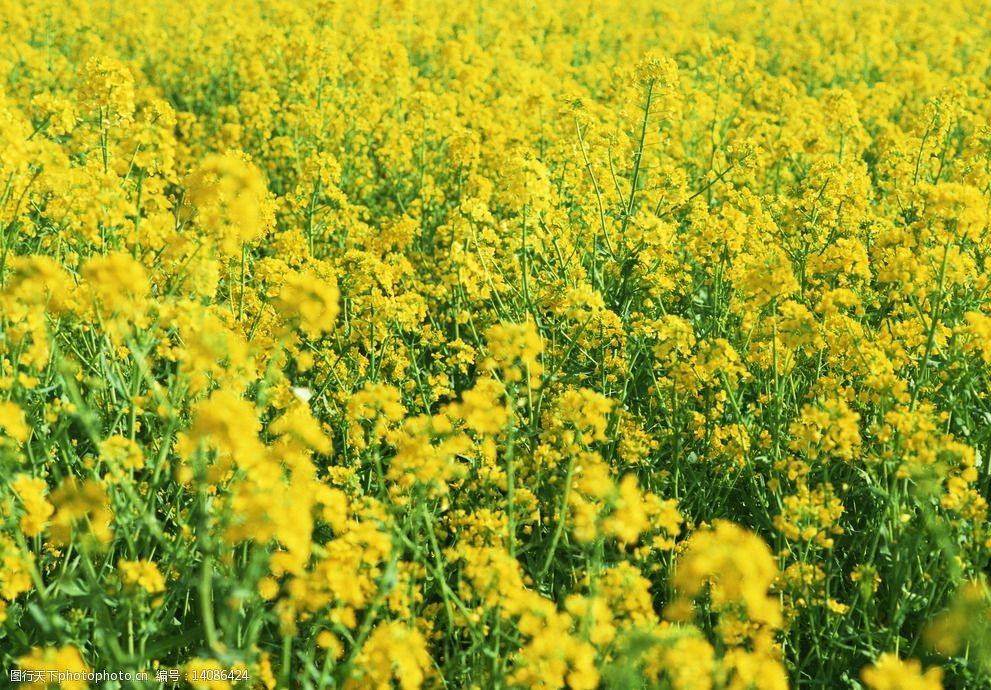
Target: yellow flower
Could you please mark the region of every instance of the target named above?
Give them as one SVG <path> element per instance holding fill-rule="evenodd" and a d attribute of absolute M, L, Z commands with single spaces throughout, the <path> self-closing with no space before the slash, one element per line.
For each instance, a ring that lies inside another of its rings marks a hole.
<path fill-rule="evenodd" d="M 942 670 L 935 666 L 922 673 L 920 661 L 913 659 L 905 661 L 899 659 L 895 654 L 885 653 L 878 658 L 874 665 L 864 668 L 861 674 L 861 679 L 872 690 L 942 690 Z"/>
<path fill-rule="evenodd" d="M 539 358 L 543 350 L 542 342 L 533 322 L 529 321 L 521 324 L 509 323 L 501 323 L 490 327 L 485 334 L 486 344 L 491 356 L 484 364 L 485 368 L 501 372 L 503 380 L 507 382 L 525 381 L 530 388 L 538 388 L 543 370 Z"/>
<path fill-rule="evenodd" d="M 711 690 L 713 686 L 713 676 L 718 667 L 714 649 L 696 627 L 664 622 L 656 631 L 657 641 L 644 656 L 645 675 L 657 683 L 662 675 L 667 677 L 673 690 Z"/>
<path fill-rule="evenodd" d="M 421 633 L 398 622 L 386 622 L 378 625 L 373 631 L 362 647 L 352 677 L 345 682 L 345 688 L 354 689 L 365 687 L 388 687 L 394 682 L 403 690 L 419 690 L 432 672 L 430 656 L 427 652 L 426 641 Z"/>
<path fill-rule="evenodd" d="M 276 300 L 281 316 L 289 323 L 294 324 L 306 335 L 311 338 L 317 338 L 333 331 L 339 310 L 339 292 L 335 280 L 328 275 L 320 276 L 310 272 L 294 273 L 287 275 Z"/>
<path fill-rule="evenodd" d="M 324 630 L 317 634 L 316 642 L 318 646 L 327 651 L 331 658 L 340 659 L 343 655 L 345 650 L 338 637 L 329 631 Z"/>
<path fill-rule="evenodd" d="M 589 445 L 596 441 L 602 442 L 607 440 L 606 432 L 609 425 L 611 414 L 617 403 L 591 389 L 582 388 L 566 390 L 555 399 L 556 416 L 545 419 L 545 425 L 551 427 L 559 425 L 578 431 L 578 441 L 585 445 Z"/>
<path fill-rule="evenodd" d="M 135 109 L 135 95 L 134 80 L 128 68 L 113 56 L 98 56 L 90 59 L 86 64 L 83 72 L 84 78 L 79 91 L 80 96 L 90 108 L 99 111 L 100 122 L 104 125 L 125 122 L 132 119 Z"/>
<path fill-rule="evenodd" d="M 847 461 L 854 460 L 862 442 L 859 424 L 861 419 L 859 413 L 851 409 L 843 397 L 835 396 L 803 406 L 800 418 L 792 422 L 788 430 L 793 438 L 790 445 L 791 449 L 803 453 L 810 459 L 837 457 Z"/>
<path fill-rule="evenodd" d="M 400 390 L 393 386 L 369 381 L 362 388 L 351 395 L 346 405 L 347 417 L 350 423 L 348 431 L 348 442 L 357 449 L 362 449 L 371 443 L 386 441 L 394 442 L 397 424 L 405 417 L 406 409 L 402 402 L 402 395 Z M 362 424 L 371 421 L 370 425 Z"/>
<path fill-rule="evenodd" d="M 46 672 L 64 672 L 68 678 L 59 682 L 59 687 L 65 690 L 85 690 L 91 686 L 86 679 L 78 679 L 77 676 L 87 674 L 91 671 L 82 658 L 78 649 L 71 645 L 60 647 L 34 648 L 30 654 L 17 659 L 16 667 L 24 671 L 43 671 L 42 680 L 29 683 L 20 687 L 43 689 L 49 687 L 48 680 L 52 677 Z"/>
<path fill-rule="evenodd" d="M 843 502 L 834 494 L 832 485 L 827 483 L 812 490 L 803 482 L 799 482 L 796 494 L 783 497 L 783 511 L 774 518 L 775 527 L 791 541 L 799 541 L 812 542 L 823 548 L 832 548 L 834 541 L 831 535 L 842 533 L 843 529 L 836 524 L 844 511 Z"/>
<path fill-rule="evenodd" d="M 195 222 L 222 252 L 230 256 L 240 256 L 244 243 L 251 242 L 263 235 L 273 224 L 269 193 L 262 173 L 245 154 L 234 151 L 222 154 L 212 154 L 205 157 L 200 165 L 186 180 L 187 200 L 195 211 Z"/>
<path fill-rule="evenodd" d="M 193 420 L 189 435 L 193 442 L 203 442 L 222 453 L 234 455 L 235 459 L 246 458 L 257 452 L 258 446 L 258 433 L 261 427 L 255 406 L 232 390 L 218 389 L 212 393 L 208 399 L 196 404 L 192 411 Z"/>
<path fill-rule="evenodd" d="M 504 401 L 505 391 L 504 385 L 494 378 L 486 377 L 478 379 L 473 388 L 462 393 L 462 402 L 458 405 L 449 406 L 450 413 L 463 419 L 466 426 L 480 434 L 497 434 L 505 429 L 510 419 L 510 413 Z"/>
<path fill-rule="evenodd" d="M 620 481 L 614 510 L 603 522 L 603 530 L 608 534 L 614 535 L 622 544 L 636 544 L 640 538 L 640 534 L 650 526 L 648 508 L 639 489 L 635 474 L 628 474 Z"/>
<path fill-rule="evenodd" d="M 799 290 L 799 284 L 794 274 L 794 270 L 785 252 L 773 244 L 763 247 L 760 253 L 748 254 L 738 258 L 734 267 L 736 274 L 734 285 L 745 295 L 745 303 L 748 310 L 758 310 L 772 300 L 786 298 Z"/>
<path fill-rule="evenodd" d="M 275 598 L 279 592 L 279 586 L 277 581 L 273 578 L 269 577 L 265 577 L 258 581 L 258 590 L 261 597 L 267 601 Z"/>
<path fill-rule="evenodd" d="M 74 532 L 92 537 L 100 544 L 106 544 L 114 537 L 110 525 L 113 517 L 105 487 L 101 482 L 94 480 L 85 480 L 80 484 L 71 476 L 51 494 L 51 499 L 56 508 L 56 512 L 52 520 L 50 531 L 53 541 L 59 544 L 68 544 Z"/>
<path fill-rule="evenodd" d="M 0 576 L 0 598 L 9 601 L 16 599 L 19 595 L 32 589 L 33 584 L 30 572 L 31 563 L 25 560 L 13 539 L 0 533 Z"/>
<path fill-rule="evenodd" d="M 711 585 L 710 593 L 713 605 L 718 610 L 733 604 L 741 604 L 750 620 L 774 628 L 781 627 L 781 614 L 777 601 L 767 594 L 778 573 L 776 562 L 766 544 L 756 535 L 728 521 L 716 520 L 712 527 L 696 531 L 688 541 L 684 551 L 680 556 L 672 583 L 679 594 L 673 611 L 683 611 L 689 600 L 702 593 L 707 585 Z"/>
<path fill-rule="evenodd" d="M 11 401 L 0 402 L 0 427 L 2 427 L 5 433 L 19 443 L 25 443 L 30 436 L 31 430 L 26 423 L 23 410 L 15 403 Z"/>
<path fill-rule="evenodd" d="M 140 446 L 135 441 L 118 435 L 107 438 L 100 445 L 100 459 L 114 469 L 139 470 L 145 466 L 144 454 Z"/>
<path fill-rule="evenodd" d="M 150 289 L 146 269 L 128 253 L 120 251 L 115 251 L 102 255 L 96 255 L 85 262 L 79 271 L 101 316 L 105 319 L 119 316 L 138 325 L 146 323 L 147 295 Z"/>
<path fill-rule="evenodd" d="M 56 313 L 66 311 L 74 302 L 75 285 L 66 268 L 48 255 L 13 256 L 8 262 L 8 266 L 12 273 L 8 278 L 2 292 L 5 297 L 3 306 L 9 317 L 18 316 L 25 307 L 42 307 Z"/>
<path fill-rule="evenodd" d="M 144 560 L 132 561 L 121 559 L 117 564 L 121 579 L 126 588 L 132 589 L 139 588 L 150 594 L 158 593 L 165 591 L 165 580 L 158 568 L 157 564 L 152 561 Z"/>
<path fill-rule="evenodd" d="M 18 475 L 12 483 L 11 487 L 20 499 L 25 511 L 20 521 L 20 527 L 26 537 L 35 537 L 44 530 L 48 520 L 54 511 L 54 506 L 44 497 L 48 490 L 47 484 L 44 480 L 23 475 Z"/>

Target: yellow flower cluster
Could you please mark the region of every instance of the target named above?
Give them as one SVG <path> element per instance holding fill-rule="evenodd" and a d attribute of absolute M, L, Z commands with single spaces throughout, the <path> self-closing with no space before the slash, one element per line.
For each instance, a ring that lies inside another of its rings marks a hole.
<path fill-rule="evenodd" d="M 112 0 L 0 0 L 0 609 L 0 667 L 185 671 L 202 688 L 658 688 L 668 690 L 991 688 L 989 601 L 991 449 L 991 6 L 987 0 L 821 2 L 628 0 L 515 2 L 272 0 L 119 3 Z"/>

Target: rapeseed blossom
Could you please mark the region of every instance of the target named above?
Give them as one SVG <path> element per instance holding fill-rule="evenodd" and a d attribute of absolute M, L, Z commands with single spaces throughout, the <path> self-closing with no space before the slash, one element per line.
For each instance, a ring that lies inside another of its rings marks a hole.
<path fill-rule="evenodd" d="M 661 688 L 667 690 L 777 690 L 789 687 L 974 688 L 991 687 L 989 484 L 991 143 L 987 1 L 742 2 L 690 3 L 656 0 L 337 3 L 317 0 L 222 3 L 0 0 L 0 601 L 0 667 L 33 670 L 181 671 L 194 688 Z"/>

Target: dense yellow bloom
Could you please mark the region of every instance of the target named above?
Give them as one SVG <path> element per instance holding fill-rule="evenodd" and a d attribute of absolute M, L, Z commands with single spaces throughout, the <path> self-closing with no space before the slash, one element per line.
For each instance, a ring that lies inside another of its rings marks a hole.
<path fill-rule="evenodd" d="M 4 535 L 0 534 L 0 561 L 3 567 L 0 571 L 0 598 L 11 602 L 24 592 L 29 591 L 33 586 L 30 571 L 30 562 L 26 562 L 22 554 L 13 540 Z"/>
<path fill-rule="evenodd" d="M 782 249 L 773 246 L 765 249 L 765 255 L 747 255 L 739 259 L 736 268 L 740 276 L 735 280 L 737 288 L 744 293 L 748 309 L 759 309 L 772 300 L 786 298 L 798 291 L 799 285 L 790 262 Z"/>
<path fill-rule="evenodd" d="M 576 390 L 570 388 L 557 397 L 555 401 L 556 414 L 554 418 L 547 421 L 547 425 L 562 426 L 567 429 L 573 429 L 577 434 L 576 440 L 586 446 L 598 441 L 605 441 L 610 415 L 616 403 L 593 390 L 582 388 Z"/>
<path fill-rule="evenodd" d="M 543 348 L 539 335 L 533 323 L 529 321 L 521 324 L 503 323 L 492 326 L 486 331 L 485 340 L 491 356 L 486 366 L 499 371 L 506 382 L 524 381 L 531 389 L 539 386 L 540 377 L 543 371 L 539 358 Z"/>
<path fill-rule="evenodd" d="M 278 307 L 283 311 L 283 316 L 288 322 L 297 324 L 301 331 L 309 337 L 316 338 L 333 330 L 339 309 L 338 303 L 339 295 L 336 283 L 331 276 L 320 276 L 307 272 L 287 276 L 277 298 Z"/>
<path fill-rule="evenodd" d="M 149 594 L 159 593 L 165 591 L 165 581 L 156 563 L 146 560 L 132 561 L 121 559 L 117 564 L 121 579 L 125 587 L 133 589 L 138 588 Z"/>
<path fill-rule="evenodd" d="M 24 413 L 20 406 L 11 401 L 0 402 L 0 426 L 9 437 L 22 444 L 27 441 L 31 431 L 25 421 Z"/>
<path fill-rule="evenodd" d="M 141 470 L 145 465 L 145 460 L 142 449 L 135 441 L 119 436 L 113 436 L 100 443 L 100 459 L 114 470 Z"/>
<path fill-rule="evenodd" d="M 668 364 L 674 364 L 678 358 L 688 355 L 696 344 L 696 339 L 690 322 L 681 317 L 669 315 L 662 318 L 652 326 L 652 330 L 656 330 L 657 344 L 654 348 L 654 354 L 661 361 Z"/>
<path fill-rule="evenodd" d="M 645 669 L 647 677 L 657 680 L 661 677 L 667 677 L 673 690 L 711 690 L 714 686 L 714 676 L 718 668 L 718 664 L 713 647 L 696 628 L 665 623 L 658 631 L 658 640 L 656 646 L 652 647 L 645 662 Z"/>
<path fill-rule="evenodd" d="M 197 404 L 193 410 L 193 421 L 190 431 L 190 439 L 197 443 L 203 443 L 225 455 L 231 455 L 238 459 L 247 458 L 257 450 L 257 434 L 260 428 L 256 410 L 250 401 L 244 399 L 232 391 L 220 389 L 212 393 L 208 399 Z"/>
<path fill-rule="evenodd" d="M 105 484 L 95 480 L 85 480 L 81 483 L 72 478 L 69 478 L 50 495 L 56 511 L 51 521 L 50 534 L 55 543 L 68 544 L 73 535 L 83 535 L 94 538 L 97 544 L 105 544 L 111 540 L 113 535 L 111 524 L 114 515 L 108 502 Z"/>
<path fill-rule="evenodd" d="M 965 332 L 972 337 L 967 347 L 973 351 L 977 352 L 986 364 L 991 364 L 991 320 L 991 316 L 976 312 L 968 312 L 965 316 L 966 329 Z"/>
<path fill-rule="evenodd" d="M 636 479 L 633 475 L 627 475 L 618 484 L 618 495 L 613 513 L 604 521 L 603 526 L 605 532 L 616 536 L 622 544 L 632 544 L 638 541 L 641 533 L 647 529 L 649 525 L 648 507 L 641 494 Z"/>
<path fill-rule="evenodd" d="M 836 524 L 839 518 L 843 515 L 844 507 L 842 501 L 834 494 L 832 485 L 828 484 L 812 490 L 804 483 L 800 483 L 795 494 L 785 496 L 783 500 L 784 506 L 783 512 L 775 517 L 774 524 L 790 541 L 798 541 L 813 542 L 824 548 L 831 548 L 834 542 L 832 535 L 843 533 L 843 528 Z"/>
<path fill-rule="evenodd" d="M 916 660 L 912 659 L 905 661 L 899 659 L 897 655 L 886 653 L 880 656 L 875 664 L 864 669 L 861 673 L 862 680 L 872 690 L 942 690 L 942 673 L 940 669 L 935 667 L 922 672 L 920 663 Z"/>
<path fill-rule="evenodd" d="M 791 424 L 789 431 L 793 437 L 791 444 L 793 450 L 805 452 L 811 459 L 837 457 L 847 461 L 853 460 L 861 444 L 861 438 L 859 426 L 860 415 L 849 407 L 843 398 L 834 398 L 803 407 L 801 418 Z"/>
<path fill-rule="evenodd" d="M 850 685 L 881 644 L 929 643 L 933 670 L 886 654 L 861 675 L 870 688 L 980 685 L 990 671 L 988 499 L 991 380 L 991 68 L 989 0 L 863 0 L 857 3 L 630 0 L 516 2 L 267 0 L 121 3 L 110 0 L 0 0 L 0 632 L 5 660 L 156 669 L 181 661 L 196 687 L 240 688 L 222 672 L 244 665 L 252 686 L 634 688 L 721 690 Z"/>
<path fill-rule="evenodd" d="M 503 401 L 505 394 L 505 386 L 495 378 L 486 377 L 478 380 L 473 388 L 464 392 L 462 396 L 462 404 L 449 407 L 450 412 L 462 418 L 466 426 L 480 434 L 494 434 L 504 430 L 510 418 L 508 409 Z"/>
<path fill-rule="evenodd" d="M 149 288 L 147 272 L 144 266 L 127 253 L 118 251 L 92 257 L 80 268 L 80 274 L 85 281 L 99 314 L 106 320 L 118 315 L 127 321 L 139 323 L 147 319 L 145 310 L 147 305 L 146 298 Z"/>
<path fill-rule="evenodd" d="M 18 475 L 11 484 L 11 487 L 17 495 L 24 509 L 24 513 L 19 524 L 25 536 L 32 537 L 41 534 L 55 509 L 45 496 L 48 488 L 47 483 L 43 480 L 22 475 Z"/>
<path fill-rule="evenodd" d="M 63 311 L 73 304 L 73 292 L 75 287 L 71 278 L 63 266 L 50 257 L 42 255 L 12 257 L 8 265 L 12 273 L 8 278 L 3 290 L 3 295 L 10 298 L 4 300 L 4 309 L 14 311 L 6 315 L 11 318 L 22 313 L 27 316 L 24 308 L 29 306 L 44 307 L 54 312 Z"/>
<path fill-rule="evenodd" d="M 366 382 L 362 389 L 354 392 L 347 401 L 347 415 L 352 424 L 348 430 L 348 442 L 359 449 L 364 448 L 371 442 L 391 441 L 394 437 L 395 429 L 404 417 L 407 411 L 401 400 L 401 392 L 391 385 Z M 363 424 L 371 421 L 370 425 Z"/>
<path fill-rule="evenodd" d="M 701 594 L 706 586 L 710 585 L 710 596 L 716 609 L 739 603 L 750 620 L 773 627 L 781 626 L 781 615 L 776 601 L 767 594 L 777 575 L 777 567 L 768 547 L 758 536 L 730 522 L 718 520 L 708 529 L 698 531 L 692 535 L 679 559 L 678 568 L 672 581 L 681 597 L 689 599 Z M 688 603 L 683 601 L 678 606 Z"/>
<path fill-rule="evenodd" d="M 264 233 L 272 221 L 268 190 L 261 172 L 244 154 L 231 152 L 206 156 L 200 166 L 187 178 L 188 200 L 195 211 L 195 222 L 220 250 L 229 255 L 239 255 L 244 243 L 253 241 Z"/>
<path fill-rule="evenodd" d="M 32 681 L 22 687 L 45 688 L 50 687 L 49 682 L 50 676 L 47 672 L 54 671 L 69 674 L 87 674 L 90 670 L 76 647 L 71 645 L 59 647 L 34 648 L 30 654 L 19 658 L 16 663 L 18 668 L 25 671 L 44 671 L 40 681 Z M 86 690 L 91 687 L 88 681 L 72 679 L 62 681 L 57 685 L 65 690 Z"/>
<path fill-rule="evenodd" d="M 135 90 L 133 77 L 127 67 L 114 57 L 108 56 L 90 58 L 83 71 L 84 80 L 79 90 L 79 95 L 91 109 L 98 111 L 98 117 L 102 126 L 132 119 L 135 109 Z"/>
<path fill-rule="evenodd" d="M 427 677 L 431 674 L 430 659 L 426 651 L 426 643 L 420 631 L 410 629 L 398 622 L 381 624 L 373 630 L 360 652 L 361 670 L 346 683 L 346 687 L 389 687 L 394 680 L 402 690 L 417 690 L 422 687 Z"/>

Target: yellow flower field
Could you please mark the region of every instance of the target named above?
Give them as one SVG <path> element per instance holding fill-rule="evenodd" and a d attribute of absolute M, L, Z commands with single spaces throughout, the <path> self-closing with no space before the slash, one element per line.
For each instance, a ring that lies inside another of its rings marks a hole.
<path fill-rule="evenodd" d="M 524 688 L 714 690 L 991 688 L 990 494 L 991 471 L 991 1 L 464 1 L 204 0 L 0 0 L 0 613 L 0 664 L 4 687 L 282 689 Z"/>

